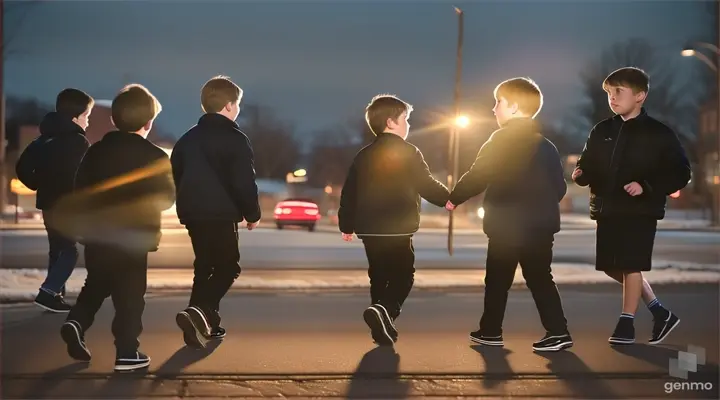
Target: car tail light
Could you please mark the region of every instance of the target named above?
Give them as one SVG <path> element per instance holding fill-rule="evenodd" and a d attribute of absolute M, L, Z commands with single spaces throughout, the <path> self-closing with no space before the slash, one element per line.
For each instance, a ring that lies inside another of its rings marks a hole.
<path fill-rule="evenodd" d="M 305 214 L 310 215 L 318 215 L 319 211 L 316 209 L 306 209 L 304 210 Z"/>
<path fill-rule="evenodd" d="M 276 213 L 274 214 L 291 214 L 292 210 L 289 208 L 276 208 L 274 212 Z"/>

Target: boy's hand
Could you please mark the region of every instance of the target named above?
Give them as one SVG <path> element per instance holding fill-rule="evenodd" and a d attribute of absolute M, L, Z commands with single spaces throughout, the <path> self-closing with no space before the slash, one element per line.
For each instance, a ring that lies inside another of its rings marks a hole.
<path fill-rule="evenodd" d="M 577 168 L 575 168 L 573 172 L 571 177 L 573 181 L 574 181 L 583 174 L 583 171 L 581 169 Z"/>
<path fill-rule="evenodd" d="M 452 211 L 457 207 L 449 201 L 448 200 L 445 206 L 445 209 L 449 211 Z"/>
<path fill-rule="evenodd" d="M 624 186 L 624 189 L 629 195 L 634 196 L 638 196 L 642 194 L 643 193 L 643 189 L 641 185 L 636 182 L 632 182 Z"/>
<path fill-rule="evenodd" d="M 248 222 L 246 228 L 247 226 L 248 231 L 252 231 L 257 226 L 259 222 L 256 222 L 252 223 Z"/>
<path fill-rule="evenodd" d="M 353 240 L 353 234 L 350 234 L 342 233 L 342 239 L 347 242 L 349 242 Z"/>

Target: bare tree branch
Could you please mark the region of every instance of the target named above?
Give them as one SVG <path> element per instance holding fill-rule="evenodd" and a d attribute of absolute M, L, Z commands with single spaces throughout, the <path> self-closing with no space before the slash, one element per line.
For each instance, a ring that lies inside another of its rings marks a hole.
<path fill-rule="evenodd" d="M 0 54 L 2 54 L 4 59 L 11 55 L 20 53 L 18 51 L 12 49 L 11 45 L 16 40 L 25 20 L 26 20 L 34 6 L 38 5 L 40 1 L 27 1 L 5 2 L 4 9 L 4 17 L 6 21 L 13 20 L 14 29 L 5 29 L 3 36 L 3 41 L 0 45 Z"/>

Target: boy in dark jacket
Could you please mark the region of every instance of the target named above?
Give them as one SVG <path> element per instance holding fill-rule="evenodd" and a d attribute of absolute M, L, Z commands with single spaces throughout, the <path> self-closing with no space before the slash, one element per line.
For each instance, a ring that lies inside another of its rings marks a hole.
<path fill-rule="evenodd" d="M 391 346 L 397 339 L 398 333 L 394 324 L 414 283 L 414 253 L 412 237 L 419 227 L 421 197 L 442 208 L 448 198 L 448 188 L 433 178 L 421 152 L 406 140 L 409 130 L 408 119 L 413 107 L 393 95 L 379 95 L 372 99 L 366 110 L 366 120 L 376 139 L 356 155 L 343 187 L 338 215 L 343 240 L 350 241 L 355 233 L 363 242 L 369 264 L 371 305 L 365 310 L 363 316 L 376 343 Z"/>
<path fill-rule="evenodd" d="M 554 144 L 541 135 L 541 127 L 534 119 L 542 107 L 542 94 L 538 86 L 530 79 L 514 78 L 501 83 L 494 91 L 496 103 L 493 111 L 500 127 L 482 147 L 473 166 L 457 183 L 453 189 L 447 208 L 451 210 L 469 199 L 486 191 L 484 201 L 485 217 L 482 226 L 489 239 L 486 266 L 484 310 L 479 329 L 470 333 L 470 341 L 491 346 L 503 346 L 502 327 L 508 295 L 519 263 L 547 334 L 533 345 L 534 351 L 557 351 L 573 346 L 568 329 L 559 293 L 553 279 L 551 268 L 554 236 L 560 229 L 560 217 L 559 204 L 567 190 L 561 160 Z"/>
<path fill-rule="evenodd" d="M 58 212 L 52 209 L 59 200 L 72 192 L 77 169 L 89 146 L 85 133 L 94 102 L 91 96 L 77 89 L 68 88 L 59 93 L 56 100 L 56 111 L 48 113 L 42 121 L 39 127 L 41 135 L 28 146 L 19 158 L 16 167 L 18 179 L 28 187 L 36 191 L 36 207 L 42 211 L 49 244 L 49 259 L 47 276 L 40 289 L 33 303 L 51 312 L 69 312 L 71 307 L 64 300 L 65 285 L 74 270 L 78 257 L 75 239 L 71 238 L 67 233 L 67 227 L 58 226 L 58 218 L 52 218 Z"/>
<path fill-rule="evenodd" d="M 195 254 L 193 286 L 188 307 L 176 315 L 176 322 L 183 332 L 184 340 L 188 346 L 205 347 L 209 339 L 223 339 L 227 332 L 220 325 L 219 305 L 221 300 L 241 273 L 238 239 L 238 224 L 245 219 L 248 231 L 254 229 L 261 217 L 255 175 L 253 150 L 248 138 L 239 128 L 235 120 L 239 115 L 242 90 L 227 77 L 217 76 L 207 82 L 201 90 L 201 102 L 204 114 L 195 126 L 182 136 L 175 145 L 172 155 L 173 176 L 177 190 L 177 211 L 179 219 L 187 228 Z"/>
<path fill-rule="evenodd" d="M 616 345 L 635 343 L 634 316 L 641 296 L 653 316 L 654 324 L 649 344 L 659 344 L 681 322 L 677 316 L 662 306 L 649 284 L 643 277 L 642 272 L 651 270 L 653 249 L 658 219 L 664 218 L 667 196 L 685 187 L 691 178 L 691 168 L 682 146 L 673 130 L 647 114 L 643 107 L 649 91 L 649 76 L 638 68 L 627 67 L 614 71 L 603 82 L 610 107 L 616 116 L 598 123 L 591 132 L 571 178 L 580 186 L 590 186 L 590 217 L 597 221 L 596 256 L 596 269 L 603 272 L 623 285 L 623 307 L 621 315 L 609 342 Z"/>
<path fill-rule="evenodd" d="M 169 159 L 165 152 L 151 143 L 146 138 L 161 107 L 156 98 L 143 86 L 134 84 L 122 89 L 112 102 L 112 120 L 118 130 L 107 133 L 101 140 L 90 147 L 78 170 L 74 197 L 68 206 L 76 210 L 73 222 L 85 248 L 86 280 L 76 302 L 61 329 L 61 336 L 66 343 L 69 355 L 76 360 L 90 361 L 91 355 L 84 342 L 84 334 L 92 325 L 97 312 L 106 298 L 111 296 L 115 310 L 112 326 L 116 349 L 115 370 L 124 371 L 148 367 L 150 358 L 138 350 L 147 281 L 147 254 L 158 249 L 161 232 L 161 212 L 173 205 L 175 193 Z"/>

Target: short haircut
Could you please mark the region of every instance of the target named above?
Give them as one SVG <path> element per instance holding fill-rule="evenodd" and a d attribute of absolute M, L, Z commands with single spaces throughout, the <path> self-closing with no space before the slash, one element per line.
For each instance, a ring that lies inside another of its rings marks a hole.
<path fill-rule="evenodd" d="M 494 96 L 497 101 L 501 97 L 506 99 L 509 104 L 517 104 L 519 110 L 533 118 L 538 114 L 542 107 L 543 103 L 543 96 L 539 87 L 532 79 L 521 77 L 505 80 L 497 86 L 494 91 Z"/>
<path fill-rule="evenodd" d="M 409 116 L 413 109 L 412 105 L 398 98 L 397 96 L 389 94 L 379 94 L 372 99 L 366 108 L 365 119 L 371 131 L 376 135 L 384 132 L 387 127 L 387 120 L 390 118 L 396 121 L 404 111 Z"/>
<path fill-rule="evenodd" d="M 606 92 L 609 86 L 630 88 L 635 93 L 643 92 L 648 93 L 650 87 L 648 74 L 642 69 L 634 67 L 625 67 L 616 70 L 607 76 L 603 82 L 603 88 Z"/>
<path fill-rule="evenodd" d="M 94 99 L 86 93 L 80 90 L 72 88 L 68 88 L 63 90 L 57 95 L 55 109 L 60 114 L 72 118 L 76 118 L 94 106 Z"/>
<path fill-rule="evenodd" d="M 233 82 L 226 76 L 219 75 L 212 78 L 205 83 L 201 91 L 201 105 L 204 113 L 216 113 L 221 111 L 228 103 L 237 101 L 242 98 L 243 93 L 242 89 Z"/>
<path fill-rule="evenodd" d="M 139 84 L 131 84 L 126 86 L 117 94 L 112 103 L 111 109 L 112 119 L 114 124 L 118 130 L 130 132 L 136 132 L 143 128 L 147 123 L 155 119 L 162 109 L 161 105 L 152 93 L 145 87 Z"/>

